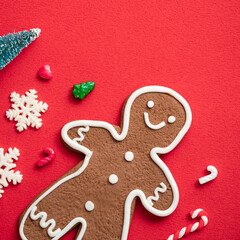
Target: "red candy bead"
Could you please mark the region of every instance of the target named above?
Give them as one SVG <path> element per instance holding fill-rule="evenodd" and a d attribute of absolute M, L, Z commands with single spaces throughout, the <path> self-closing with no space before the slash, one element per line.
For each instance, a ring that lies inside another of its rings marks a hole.
<path fill-rule="evenodd" d="M 50 69 L 50 66 L 49 65 L 46 65 L 42 66 L 39 70 L 38 75 L 42 78 L 48 80 L 52 78 L 52 73 Z"/>

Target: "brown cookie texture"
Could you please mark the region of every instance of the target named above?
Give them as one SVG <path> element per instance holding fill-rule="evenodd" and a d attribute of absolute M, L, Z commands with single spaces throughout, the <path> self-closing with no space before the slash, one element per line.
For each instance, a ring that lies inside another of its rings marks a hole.
<path fill-rule="evenodd" d="M 62 229 L 75 218 L 80 217 L 86 220 L 87 224 L 87 228 L 82 239 L 87 240 L 100 240 L 104 239 L 113 240 L 121 240 L 124 219 L 125 203 L 128 196 L 131 191 L 138 189 L 144 193 L 146 197 L 154 196 L 154 190 L 163 182 L 168 189 L 164 192 L 158 194 L 158 199 L 153 201 L 153 207 L 159 210 L 165 210 L 169 208 L 173 201 L 173 191 L 171 186 L 167 177 L 158 165 L 151 159 L 150 152 L 154 147 L 164 148 L 170 145 L 175 139 L 186 122 L 186 113 L 182 104 L 172 96 L 166 93 L 150 92 L 142 94 L 135 99 L 131 107 L 131 109 L 128 132 L 125 138 L 118 142 L 107 129 L 99 127 L 90 126 L 88 131 L 83 132 L 84 139 L 76 142 L 91 151 L 92 155 L 86 168 L 81 174 L 61 184 L 38 203 L 36 213 L 47 212 L 47 220 L 54 219 L 56 223 L 55 229 L 59 228 Z M 40 227 L 40 223 L 41 217 L 37 220 L 33 220 L 28 216 L 24 225 L 24 234 L 28 240 L 36 239 L 40 240 L 51 239 L 47 232 L 47 228 Z M 72 169 L 65 174 L 40 194 L 32 203 L 62 179 L 74 173 L 83 165 L 83 160 Z M 163 121 L 167 124 L 159 130 L 154 130 L 148 127 L 144 120 L 144 112 L 148 113 L 151 124 L 156 125 Z M 79 138 L 79 128 L 82 126 L 77 126 L 69 129 L 67 133 L 69 139 L 73 140 Z M 130 223 L 135 208 L 136 198 L 131 203 Z M 94 204 L 94 208 L 91 212 L 86 209 L 86 203 L 89 201 Z M 115 183 L 111 183 L 108 178 L 112 175 L 116 175 L 119 180 Z M 127 151 L 133 153 L 133 159 L 129 160 L 124 159 Z M 121 122 L 121 127 L 113 126 L 117 133 L 121 133 L 123 124 Z M 168 123 L 168 118 L 173 115 L 176 120 L 174 123 Z M 149 108 L 147 103 L 150 100 L 154 102 L 154 107 Z M 20 217 L 21 221 L 27 209 Z M 123 123 L 124 112 L 123 110 L 122 115 L 122 121 Z M 79 230 L 81 230 L 81 224 L 79 224 Z"/>

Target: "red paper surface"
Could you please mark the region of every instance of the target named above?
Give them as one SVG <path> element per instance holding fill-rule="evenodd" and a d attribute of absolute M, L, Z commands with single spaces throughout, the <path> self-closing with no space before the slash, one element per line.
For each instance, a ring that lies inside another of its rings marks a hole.
<path fill-rule="evenodd" d="M 194 223 L 189 216 L 189 212 L 201 207 L 209 213 L 209 224 L 197 233 L 191 233 L 186 239 L 206 239 L 210 240 L 223 239 L 239 239 L 239 192 L 239 172 L 240 168 L 239 148 L 240 118 L 239 109 L 240 43 L 240 4 L 238 0 L 218 1 L 107 1 L 38 1 L 2 1 L 0 9 L 0 35 L 37 27 L 42 30 L 41 36 L 18 56 L 13 62 L 0 72 L 0 120 L 1 124 L 0 137 L 0 146 L 7 150 L 10 146 L 19 148 L 21 154 L 16 168 L 21 171 L 24 177 L 23 182 L 17 186 L 5 188 L 5 192 L 0 200 L 0 240 L 19 240 L 17 224 L 18 217 L 35 196 L 68 170 L 78 163 L 80 155 L 65 148 L 60 139 L 60 131 L 63 125 L 71 120 L 82 119 L 101 120 L 119 125 L 120 114 L 123 103 L 130 93 L 142 86 L 155 84 L 169 87 L 180 93 L 190 104 L 193 115 L 193 121 L 189 131 L 177 148 L 163 158 L 165 162 L 171 170 L 179 187 L 180 201 L 176 211 L 168 217 L 162 218 L 151 215 L 138 202 L 130 230 L 128 240 L 157 240 L 166 238 L 171 234 L 190 223 Z M 39 99 L 48 103 L 50 109 L 42 115 L 43 125 L 40 130 L 29 129 L 21 133 L 16 131 L 14 122 L 7 121 L 4 112 L 10 108 L 9 94 L 14 91 L 23 94 L 32 87 L 38 91 Z M 96 86 L 92 93 L 81 102 L 73 98 L 71 91 L 73 84 L 78 84 L 83 81 L 96 81 Z M 45 147 L 52 147 L 56 152 L 57 156 L 54 162 L 40 169 L 36 168 L 36 162 L 44 156 L 42 152 Z M 213 181 L 201 186 L 197 182 L 198 178 L 207 174 L 205 169 L 209 165 L 214 165 L 219 171 L 218 177 Z M 40 80 L 37 75 L 38 69 L 45 64 L 50 65 L 54 75 L 53 79 L 49 81 Z M 62 239 L 74 239 L 75 230 Z"/>

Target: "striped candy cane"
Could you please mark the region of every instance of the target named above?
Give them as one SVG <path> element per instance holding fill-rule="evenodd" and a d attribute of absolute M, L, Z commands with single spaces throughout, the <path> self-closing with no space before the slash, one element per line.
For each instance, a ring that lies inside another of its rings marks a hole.
<path fill-rule="evenodd" d="M 191 212 L 190 214 L 193 220 L 194 219 L 197 217 L 198 217 L 202 218 L 197 222 L 193 224 L 191 224 L 186 227 L 185 227 L 178 231 L 174 234 L 170 235 L 167 239 L 168 240 L 176 240 L 181 238 L 184 236 L 188 235 L 188 234 L 197 230 L 199 230 L 206 226 L 208 222 L 207 212 L 201 209 L 196 209 L 196 210 Z"/>

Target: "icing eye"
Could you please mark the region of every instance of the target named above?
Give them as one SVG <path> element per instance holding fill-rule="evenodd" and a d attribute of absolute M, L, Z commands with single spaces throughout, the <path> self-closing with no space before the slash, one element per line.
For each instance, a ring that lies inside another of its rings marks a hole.
<path fill-rule="evenodd" d="M 151 100 L 147 102 L 147 104 L 148 108 L 152 108 L 154 106 L 154 102 Z"/>
<path fill-rule="evenodd" d="M 174 123 L 176 120 L 177 119 L 173 116 L 169 116 L 168 119 L 168 123 Z"/>

